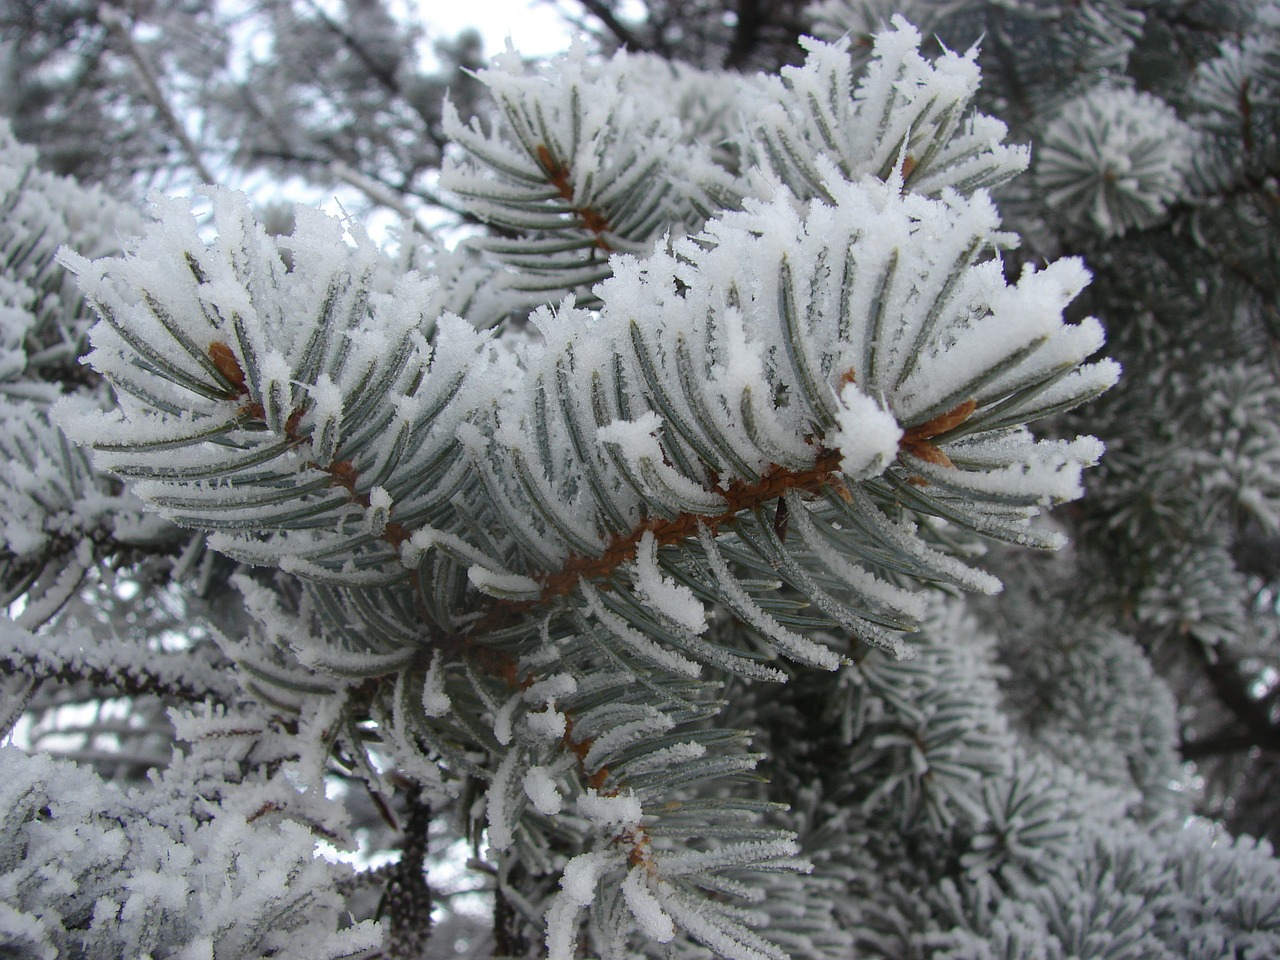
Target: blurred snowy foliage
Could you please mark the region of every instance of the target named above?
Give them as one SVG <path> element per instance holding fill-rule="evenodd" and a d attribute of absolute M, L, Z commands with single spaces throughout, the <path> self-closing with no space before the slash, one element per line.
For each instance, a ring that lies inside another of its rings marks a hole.
<path fill-rule="evenodd" d="M 1183 194 L 1184 176 L 1196 151 L 1192 132 L 1171 107 L 1148 94 L 1098 87 L 1072 101 L 1061 110 L 1045 132 L 1038 154 L 1036 173 L 1045 201 L 1066 219 L 1078 217 L 1105 236 L 1115 236 L 1158 221 L 1168 203 Z"/>
<path fill-rule="evenodd" d="M 0 752 L 2 803 L 0 881 L 4 907 L 0 917 L 0 942 L 11 956 L 50 958 L 131 956 L 340 958 L 361 956 L 381 941 L 377 927 L 367 922 L 349 927 L 335 881 L 346 871 L 315 856 L 315 830 L 329 825 L 308 821 L 305 798 L 283 772 L 268 780 L 256 774 L 241 780 L 235 773 L 264 767 L 261 718 L 212 715 L 185 718 L 186 735 L 199 741 L 146 786 L 129 789 L 102 779 L 91 770 L 42 755 L 29 756 L 9 745 Z"/>

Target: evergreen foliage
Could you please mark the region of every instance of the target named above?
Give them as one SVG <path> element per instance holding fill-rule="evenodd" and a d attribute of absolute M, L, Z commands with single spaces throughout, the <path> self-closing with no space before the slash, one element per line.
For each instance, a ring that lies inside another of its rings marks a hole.
<path fill-rule="evenodd" d="M 721 956 L 728 958 L 1260 958 L 1280 954 L 1280 763 L 1279 389 L 1275 369 L 1278 4 L 909 4 L 924 33 L 883 3 L 687 4 L 650 3 L 641 23 L 607 0 L 581 4 L 597 41 L 535 66 L 511 50 L 452 90 L 415 66 L 416 33 L 373 0 L 338 5 L 268 1 L 240 13 L 270 28 L 271 52 L 238 64 L 220 4 L 158 3 L 154 12 L 12 4 L 5 14 L 41 43 L 7 43 L 0 56 L 13 71 L 103 43 L 99 67 L 133 63 L 123 87 L 98 74 L 89 98 L 14 87 L 14 129 L 48 147 L 52 173 L 5 127 L 0 135 L 0 487 L 3 511 L 0 718 L 13 743 L 0 751 L 0 952 L 20 957 Z M 146 220 L 100 190 L 263 166 L 354 186 L 408 220 L 380 247 L 355 217 L 255 205 L 226 184 L 150 199 Z M 93 118 L 117 94 L 160 120 L 73 164 L 60 111 Z M 437 884 L 464 845 L 479 895 Z M 463 235 L 451 249 L 429 238 L 425 211 L 448 212 Z M 171 62 L 154 43 L 181 26 L 203 37 Z M 227 68 L 197 97 L 181 83 L 214 62 Z M 128 159 L 158 136 L 168 152 L 154 168 Z M 476 60 L 462 40 L 444 67 Z"/>

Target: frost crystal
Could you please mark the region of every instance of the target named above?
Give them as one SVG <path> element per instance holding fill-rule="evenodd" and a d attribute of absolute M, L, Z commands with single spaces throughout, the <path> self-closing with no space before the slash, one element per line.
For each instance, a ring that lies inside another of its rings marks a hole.
<path fill-rule="evenodd" d="M 659 943 L 667 943 L 675 936 L 675 928 L 670 916 L 664 912 L 658 900 L 648 888 L 646 871 L 643 866 L 632 867 L 623 883 L 622 890 L 626 903 L 642 932 Z"/>
<path fill-rule="evenodd" d="M 438 653 L 433 656 L 432 661 L 423 685 L 422 700 L 423 709 L 427 716 L 438 717 L 446 715 L 452 706 L 451 701 L 445 690 L 441 655 Z"/>
<path fill-rule="evenodd" d="M 828 435 L 828 442 L 841 452 L 841 470 L 855 481 L 880 474 L 896 456 L 903 431 L 893 415 L 859 390 L 854 383 L 844 385 L 840 395 L 840 406 L 836 416 L 837 429 Z"/>
<path fill-rule="evenodd" d="M 580 812 L 598 826 L 629 825 L 638 823 L 643 815 L 639 800 L 630 793 L 610 796 L 600 794 L 593 788 L 588 788 L 586 792 L 578 798 L 578 808 Z"/>
<path fill-rule="evenodd" d="M 597 884 L 601 875 L 612 863 L 618 859 L 617 854 L 606 851 L 599 851 L 574 857 L 566 864 L 560 882 L 564 894 L 571 902 L 580 907 L 589 906 L 595 898 Z"/>
<path fill-rule="evenodd" d="M 546 768 L 539 766 L 534 766 L 526 773 L 523 786 L 526 794 L 539 812 L 549 817 L 559 813 L 563 805 L 563 798 Z"/>
<path fill-rule="evenodd" d="M 563 737 L 566 729 L 566 717 L 549 704 L 546 709 L 542 711 L 532 712 L 526 715 L 526 722 L 530 731 L 536 738 L 544 740 L 555 741 Z"/>
<path fill-rule="evenodd" d="M 688 587 L 676 583 L 668 577 L 663 576 L 658 566 L 656 541 L 651 531 L 646 531 L 639 544 L 636 565 L 635 585 L 638 592 L 646 602 L 679 624 L 696 633 L 702 633 L 707 626 L 705 609 Z"/>

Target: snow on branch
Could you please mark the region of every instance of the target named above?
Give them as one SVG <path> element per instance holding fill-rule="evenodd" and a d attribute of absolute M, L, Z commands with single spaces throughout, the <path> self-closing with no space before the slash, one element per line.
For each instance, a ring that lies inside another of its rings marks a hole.
<path fill-rule="evenodd" d="M 792 491 L 809 497 L 861 481 L 878 500 L 888 487 L 907 486 L 918 509 L 996 537 L 1032 541 L 1029 523 L 1042 506 L 1079 496 L 1079 472 L 1101 453 L 1096 440 L 1037 444 L 1018 422 L 1051 392 L 1054 409 L 1083 401 L 1115 382 L 1115 364 L 1084 362 L 1103 342 L 1097 322 L 1065 323 L 1061 312 L 1088 279 L 1078 261 L 1062 261 L 1008 284 L 992 251 L 1005 241 L 986 196 L 928 198 L 900 192 L 900 183 L 867 179 L 826 185 L 835 206 L 815 201 L 799 213 L 786 194 L 710 222 L 705 232 L 641 259 L 616 259 L 614 278 L 600 286 L 601 309 L 590 313 L 569 302 L 535 316 L 547 346 L 526 351 L 526 374 L 491 419 L 484 452 L 506 523 L 524 525 L 538 552 L 527 556 L 526 573 L 543 583 L 543 601 L 575 591 L 577 581 L 615 575 L 649 537 L 661 548 L 692 543 L 700 529 L 726 530 Z M 797 549 L 780 537 L 755 540 L 764 562 L 775 567 Z M 904 614 L 896 598 L 875 589 L 868 599 Z M 688 620 L 680 603 L 669 611 L 675 621 Z M 559 558 L 559 570 L 543 570 L 547 556 Z"/>
<path fill-rule="evenodd" d="M 118 694 L 133 696 L 163 696 L 190 702 L 199 702 L 211 697 L 220 702 L 231 702 L 236 692 L 236 680 L 226 674 L 220 659 L 194 655 L 190 650 L 167 655 L 121 640 L 111 642 L 92 636 L 83 628 L 60 632 L 30 633 L 8 619 L 0 620 L 0 663 L 4 664 L 6 673 L 21 674 L 37 680 L 67 683 L 86 681 Z"/>
<path fill-rule="evenodd" d="M 1099 323 L 1063 319 L 1089 274 L 1070 259 L 1007 280 L 1000 252 L 1013 244 L 981 184 L 996 183 L 1025 162 L 994 121 L 968 115 L 977 75 L 971 55 L 924 62 L 916 33 L 900 21 L 880 38 L 869 76 L 854 89 L 844 47 L 818 45 L 773 94 L 805 104 L 799 120 L 767 112 L 734 201 L 702 223 L 702 154 L 628 83 L 628 57 L 597 65 L 575 54 L 531 78 L 509 61 L 484 76 L 505 112 L 500 132 L 451 124 L 466 153 L 450 175 L 494 223 L 522 236 L 491 247 L 529 291 L 564 292 L 597 280 L 588 306 L 571 295 L 530 315 L 531 330 L 490 334 L 441 309 L 438 282 L 411 272 L 389 283 L 377 250 L 342 222 L 300 210 L 292 237 L 268 238 L 240 196 L 213 191 L 214 240 L 202 240 L 184 203 L 159 199 L 157 223 L 122 256 L 94 261 L 64 253 L 99 316 L 88 362 L 116 388 L 118 407 L 106 413 L 64 400 L 61 417 L 96 460 L 167 517 L 209 532 L 217 550 L 303 578 L 294 603 L 276 604 L 273 587 L 241 581 L 260 628 L 234 654 L 258 685 L 288 705 L 339 701 L 342 681 L 364 681 L 361 710 L 424 782 L 464 776 L 487 784 L 483 813 L 495 856 L 536 856 L 548 818 L 580 841 L 546 917 L 555 960 L 571 957 L 582 906 L 621 943 L 634 925 L 654 936 L 679 928 L 715 950 L 737 956 L 781 957 L 736 902 L 756 889 L 739 876 L 803 870 L 790 835 L 746 817 L 730 786 L 757 766 L 743 732 L 715 726 L 721 677 L 785 681 L 777 659 L 834 671 L 870 643 L 900 655 L 924 608 L 917 587 L 939 582 L 992 592 L 1000 586 L 933 532 L 942 524 L 1028 545 L 1055 546 L 1032 525 L 1042 509 L 1080 495 L 1080 474 L 1102 451 L 1093 438 L 1038 443 L 1025 424 L 1087 400 L 1115 382 L 1118 366 L 1089 360 L 1103 345 Z M 672 797 L 709 797 L 689 823 Z M 584 100 L 586 83 L 614 77 L 604 98 Z M 597 896 L 626 870 L 620 899 Z"/>
<path fill-rule="evenodd" d="M 830 44 L 807 38 L 801 41 L 808 54 L 803 66 L 783 68 L 780 77 L 771 81 L 766 104 L 757 112 L 745 146 L 764 174 L 776 178 L 802 197 L 827 197 L 826 184 L 834 167 L 845 180 L 870 174 L 886 180 L 897 169 L 907 190 L 936 196 L 948 187 L 966 193 L 1000 184 L 1027 168 L 1028 148 L 1002 144 L 1007 128 L 1000 120 L 971 110 L 980 79 L 976 47 L 961 56 L 948 50 L 931 62 L 920 55 L 921 34 L 901 16 L 893 16 L 891 27 L 875 35 L 872 60 L 860 77 L 855 75 L 848 36 Z"/>
<path fill-rule="evenodd" d="M 216 533 L 211 542 L 226 553 L 257 563 L 293 562 L 318 574 L 355 580 L 404 576 L 399 566 L 381 574 L 408 535 L 400 519 L 405 511 L 425 512 L 450 495 L 457 480 L 455 429 L 468 409 L 475 378 L 471 370 L 487 339 L 458 318 L 429 313 L 435 283 L 409 273 L 380 290 L 379 254 L 363 236 L 346 243 L 343 224 L 316 211 L 299 209 L 294 235 L 273 239 L 253 220 L 245 197 L 214 190 L 214 224 L 219 234 L 211 244 L 200 239 L 185 202 L 157 199 L 158 222 L 129 254 L 91 262 L 69 252 L 64 256 L 99 315 L 88 360 L 117 390 L 118 407 L 105 414 L 78 397 L 62 401 L 58 414 L 68 434 L 96 449 L 95 466 L 131 480 L 135 491 L 169 518 Z"/>
<path fill-rule="evenodd" d="M 487 133 L 478 119 L 464 125 L 451 104 L 446 105 L 445 128 L 458 150 L 446 158 L 441 184 L 459 196 L 468 212 L 516 236 L 486 238 L 480 245 L 499 260 L 515 268 L 504 277 L 512 288 L 533 295 L 533 303 L 576 290 L 584 301 L 592 301 L 591 286 L 610 274 L 609 254 L 641 251 L 664 230 L 693 228 L 713 206 L 704 186 L 728 179 L 712 162 L 710 145 L 693 141 L 665 97 L 652 95 L 651 85 L 672 86 L 669 66 L 655 58 L 619 53 L 602 63 L 579 46 L 534 73 L 513 50 L 497 58 L 495 66 L 476 74 L 497 102 L 500 113 Z"/>
<path fill-rule="evenodd" d="M 262 785 L 220 783 L 216 799 L 191 809 L 191 798 L 119 787 L 78 766 L 5 746 L 0 749 L 0 885 L 6 892 L 0 915 L 0 941 L 19 956 L 42 958 L 96 954 L 128 956 L 175 950 L 186 956 L 262 957 L 339 960 L 366 955 L 382 939 L 376 923 L 342 924 L 342 901 L 332 887 L 342 870 L 314 856 L 314 835 L 302 824 L 292 819 L 246 817 L 242 805 L 261 801 Z"/>

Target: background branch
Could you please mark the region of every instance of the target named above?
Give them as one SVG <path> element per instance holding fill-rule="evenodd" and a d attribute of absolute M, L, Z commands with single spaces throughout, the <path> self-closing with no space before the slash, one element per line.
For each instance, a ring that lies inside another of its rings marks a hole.
<path fill-rule="evenodd" d="M 185 128 L 160 88 L 153 70 L 136 44 L 125 22 L 123 11 L 111 4 L 104 4 L 99 15 L 101 21 L 118 40 L 127 56 L 135 66 L 147 97 L 156 111 L 161 121 L 179 143 L 189 163 L 203 183 L 212 185 L 217 182 Z"/>

